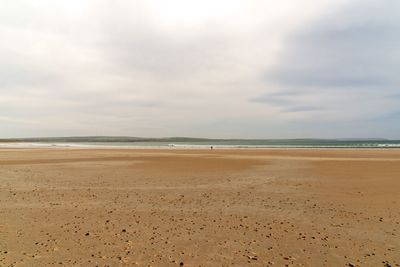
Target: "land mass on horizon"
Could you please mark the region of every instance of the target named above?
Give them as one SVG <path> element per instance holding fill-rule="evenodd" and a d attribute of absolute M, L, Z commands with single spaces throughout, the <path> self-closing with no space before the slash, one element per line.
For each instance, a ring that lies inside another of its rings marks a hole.
<path fill-rule="evenodd" d="M 190 137 L 162 137 L 158 138 L 152 137 L 142 137 L 120 136 L 67 136 L 65 137 L 38 137 L 16 138 L 0 138 L 0 142 L 206 142 L 241 141 L 253 141 L 276 142 L 283 142 L 287 141 L 294 142 L 309 142 L 316 141 L 321 142 L 344 141 L 344 142 L 351 141 L 388 141 L 392 139 L 378 138 L 281 138 L 283 139 L 277 138 L 266 139 L 260 138 L 253 139 L 247 138 L 212 138 Z"/>

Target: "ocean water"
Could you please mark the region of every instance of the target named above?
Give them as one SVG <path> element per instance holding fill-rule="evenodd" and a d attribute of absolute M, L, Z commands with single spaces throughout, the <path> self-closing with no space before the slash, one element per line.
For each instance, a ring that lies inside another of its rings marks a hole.
<path fill-rule="evenodd" d="M 216 148 L 361 148 L 374 148 L 379 149 L 400 148 L 400 140 L 342 140 L 308 139 L 275 139 L 273 140 L 220 140 L 184 141 L 161 141 L 157 142 L 151 141 L 117 142 L 29 142 L 7 143 L 0 143 L 0 147 L 39 148 L 43 147 L 48 148 L 61 148 L 66 147 L 75 148 L 95 148 L 99 147 L 110 148 L 199 148 L 210 149 L 211 147 Z"/>
<path fill-rule="evenodd" d="M 343 140 L 345 141 L 335 140 L 225 140 L 223 141 L 208 141 L 186 142 L 131 142 L 107 143 L 89 143 L 86 145 L 103 146 L 107 146 L 111 145 L 114 146 L 151 147 L 159 147 L 182 148 L 210 148 L 211 146 L 214 148 L 400 148 L 400 140 L 381 141 Z"/>

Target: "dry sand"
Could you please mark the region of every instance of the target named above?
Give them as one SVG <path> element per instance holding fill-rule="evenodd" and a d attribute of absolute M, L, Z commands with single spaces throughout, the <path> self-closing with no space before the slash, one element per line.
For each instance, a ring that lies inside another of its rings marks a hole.
<path fill-rule="evenodd" d="M 25 150 L 1 149 L 0 154 L 0 266 L 193 266 L 400 266 L 400 150 L 206 150 L 151 150 L 37 149 Z"/>

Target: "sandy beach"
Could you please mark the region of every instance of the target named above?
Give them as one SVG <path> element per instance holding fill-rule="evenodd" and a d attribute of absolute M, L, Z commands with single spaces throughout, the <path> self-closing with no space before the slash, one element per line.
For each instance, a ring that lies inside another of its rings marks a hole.
<path fill-rule="evenodd" d="M 400 150 L 278 150 L 249 150 L 139 149 L 0 149 L 0 266 L 248 266 L 400 266 Z"/>

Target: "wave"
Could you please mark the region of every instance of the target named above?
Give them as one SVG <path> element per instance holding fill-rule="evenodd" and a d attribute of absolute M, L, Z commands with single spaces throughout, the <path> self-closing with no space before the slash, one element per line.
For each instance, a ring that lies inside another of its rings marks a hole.
<path fill-rule="evenodd" d="M 83 148 L 148 148 L 168 148 L 172 149 L 176 148 L 195 149 L 209 149 L 213 148 L 220 149 L 227 149 L 231 148 L 238 149 L 274 149 L 272 148 L 281 149 L 294 149 L 299 148 L 310 149 L 323 148 L 321 149 L 350 148 L 357 149 L 370 148 L 381 149 L 400 148 L 400 142 L 339 142 L 341 141 L 328 143 L 320 142 L 307 142 L 303 143 L 299 142 L 284 142 L 280 143 L 276 142 L 272 144 L 267 142 L 263 143 L 258 141 L 237 142 L 228 142 L 179 142 L 175 143 L 161 142 L 100 142 L 58 143 L 57 142 L 51 143 L 42 142 L 0 143 L 0 148 L 23 148 L 27 149 L 32 148 Z"/>

